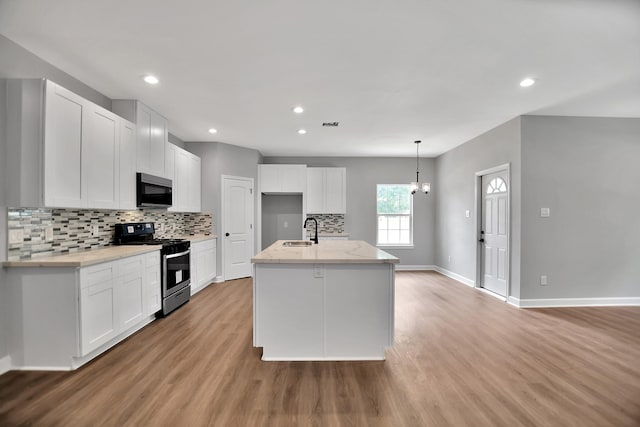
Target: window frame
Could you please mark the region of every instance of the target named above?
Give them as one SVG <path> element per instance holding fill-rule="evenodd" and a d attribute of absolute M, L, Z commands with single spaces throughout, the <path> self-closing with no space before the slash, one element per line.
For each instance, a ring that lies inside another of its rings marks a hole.
<path fill-rule="evenodd" d="M 410 193 L 410 184 L 406 184 L 402 183 L 398 184 L 390 184 L 376 184 L 376 201 L 375 205 L 376 243 L 376 247 L 379 247 L 387 249 L 413 249 L 414 247 L 413 233 L 414 229 L 414 223 L 413 219 L 414 215 L 413 204 L 413 197 L 409 193 L 409 200 L 410 206 L 408 214 L 378 214 L 378 203 L 377 196 L 380 186 L 403 186 L 407 187 Z M 409 217 L 409 243 L 380 243 L 379 238 L 380 237 L 379 220 L 380 216 L 389 217 Z"/>

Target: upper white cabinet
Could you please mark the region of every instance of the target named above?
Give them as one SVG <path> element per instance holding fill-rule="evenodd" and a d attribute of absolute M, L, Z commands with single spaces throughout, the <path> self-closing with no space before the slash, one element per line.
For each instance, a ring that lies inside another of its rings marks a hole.
<path fill-rule="evenodd" d="M 304 193 L 306 189 L 307 174 L 306 169 L 306 165 L 292 165 L 270 164 L 259 164 L 259 181 L 261 193 Z"/>
<path fill-rule="evenodd" d="M 346 168 L 307 168 L 307 191 L 306 193 L 307 207 L 306 211 L 311 214 L 342 214 L 346 213 Z"/>
<path fill-rule="evenodd" d="M 165 172 L 165 160 L 166 146 L 168 139 L 168 120 L 144 104 L 136 100 L 114 100 L 112 103 L 112 110 L 117 114 L 136 124 L 137 128 L 136 148 L 137 158 L 137 171 L 157 176 L 164 176 Z"/>
<path fill-rule="evenodd" d="M 8 142 L 7 157 L 4 166 L 13 180 L 7 191 L 9 205 L 20 206 L 73 208 L 126 209 L 135 208 L 135 168 L 131 168 L 131 161 L 135 166 L 135 153 L 130 150 L 131 139 L 135 132 L 135 125 L 107 110 L 81 97 L 53 82 L 41 79 L 7 79 L 6 83 L 7 91 L 7 132 Z"/>
<path fill-rule="evenodd" d="M 173 205 L 168 211 L 183 212 L 199 212 L 201 209 L 201 159 L 197 156 L 168 142 L 166 152 L 166 167 L 164 175 L 168 178 L 172 180 L 173 194 Z"/>

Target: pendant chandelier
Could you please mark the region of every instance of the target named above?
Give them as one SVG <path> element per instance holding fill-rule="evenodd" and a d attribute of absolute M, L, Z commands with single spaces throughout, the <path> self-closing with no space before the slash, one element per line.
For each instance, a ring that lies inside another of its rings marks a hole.
<path fill-rule="evenodd" d="M 416 181 L 411 182 L 411 195 L 415 194 L 419 190 L 427 194 L 430 192 L 430 183 L 426 182 L 421 184 L 419 180 L 419 144 L 422 142 L 419 140 L 415 141 L 416 147 Z"/>

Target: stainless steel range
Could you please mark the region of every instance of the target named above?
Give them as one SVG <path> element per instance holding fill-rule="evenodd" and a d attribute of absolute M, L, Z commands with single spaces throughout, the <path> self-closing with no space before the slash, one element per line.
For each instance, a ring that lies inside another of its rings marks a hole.
<path fill-rule="evenodd" d="M 190 280 L 190 242 L 183 239 L 157 239 L 153 236 L 155 231 L 154 223 L 127 223 L 115 225 L 115 245 L 162 245 L 161 254 L 162 310 L 157 314 L 166 315 L 188 301 L 191 293 Z"/>

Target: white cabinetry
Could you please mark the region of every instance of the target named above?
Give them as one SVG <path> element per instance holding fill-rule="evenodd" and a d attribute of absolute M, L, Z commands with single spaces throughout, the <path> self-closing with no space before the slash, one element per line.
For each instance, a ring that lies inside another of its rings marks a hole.
<path fill-rule="evenodd" d="M 137 171 L 157 176 L 164 176 L 165 170 L 165 158 L 166 146 L 168 138 L 168 120 L 144 104 L 139 101 L 133 100 L 113 100 L 112 107 L 114 112 L 136 124 L 137 128 L 136 152 L 137 154 Z"/>
<path fill-rule="evenodd" d="M 134 256 L 111 262 L 103 263 L 80 269 L 80 355 L 84 356 L 121 334 L 126 332 L 142 322 L 147 317 L 157 312 L 160 308 L 159 252 Z"/>
<path fill-rule="evenodd" d="M 119 147 L 119 197 L 120 201 L 119 205 L 120 209 L 133 210 L 137 209 L 136 202 L 136 129 L 134 124 L 125 120 L 121 120 L 119 130 L 120 134 Z"/>
<path fill-rule="evenodd" d="M 134 124 L 48 80 L 36 79 L 7 79 L 7 127 L 8 147 L 5 165 L 8 175 L 13 178 L 7 192 L 8 205 L 17 206 L 115 209 L 122 208 L 132 208 L 131 198 L 135 196 L 135 173 L 126 162 L 121 166 L 122 155 L 126 155 L 128 162 L 135 161 L 135 153 L 130 152 L 127 138 L 136 131 Z"/>
<path fill-rule="evenodd" d="M 172 144 L 168 143 L 166 151 L 166 169 L 164 175 L 168 178 L 172 180 L 173 194 L 173 206 L 168 210 L 179 212 L 199 212 L 201 209 L 201 160 L 198 156 Z"/>
<path fill-rule="evenodd" d="M 307 205 L 307 212 L 310 214 L 340 214 L 346 213 L 346 168 L 307 168 L 307 189 L 306 193 Z"/>
<path fill-rule="evenodd" d="M 191 245 L 191 293 L 192 295 L 201 290 L 212 282 L 216 275 L 216 238 L 199 242 L 193 242 Z"/>
<path fill-rule="evenodd" d="M 299 165 L 263 164 L 259 166 L 259 174 L 260 192 L 268 194 L 271 193 L 304 193 L 306 189 L 307 174 L 306 171 L 306 165 Z"/>

